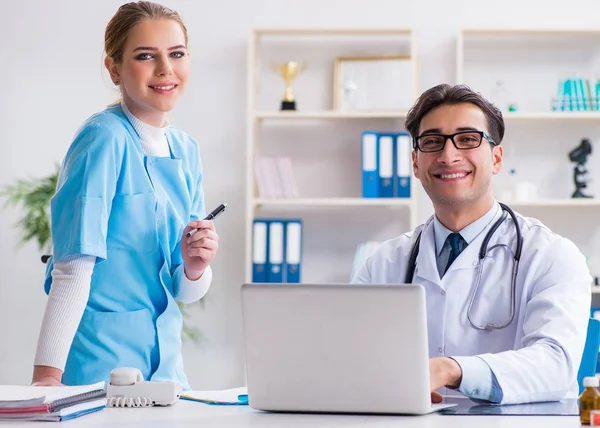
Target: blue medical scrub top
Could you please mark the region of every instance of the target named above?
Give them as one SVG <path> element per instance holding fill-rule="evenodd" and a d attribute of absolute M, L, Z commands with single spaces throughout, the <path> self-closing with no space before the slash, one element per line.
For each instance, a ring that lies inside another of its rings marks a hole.
<path fill-rule="evenodd" d="M 202 169 L 198 143 L 183 131 L 169 127 L 166 135 L 170 146 L 171 157 L 146 156 L 142 150 L 140 138 L 117 104 L 90 117 L 79 130 L 63 161 L 55 196 L 51 200 L 53 259 L 49 260 L 46 272 L 45 291 L 49 294 L 52 278 L 53 260 L 61 260 L 69 255 L 86 254 L 98 258 L 92 275 L 89 300 L 72 344 L 62 380 L 67 385 L 80 385 L 109 380 L 110 370 L 119 367 L 135 367 L 141 370 L 146 380 L 167 380 L 180 382 L 184 390 L 190 388 L 184 372 L 181 351 L 182 315 L 174 299 L 182 270 L 174 272 L 181 263 L 180 240 L 188 221 L 205 217 L 204 193 L 202 187 Z"/>

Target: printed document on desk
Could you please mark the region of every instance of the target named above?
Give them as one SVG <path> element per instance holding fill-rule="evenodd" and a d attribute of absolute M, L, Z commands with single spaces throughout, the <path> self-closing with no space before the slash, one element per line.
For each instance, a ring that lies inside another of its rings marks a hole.
<path fill-rule="evenodd" d="M 15 385 L 6 385 L 0 386 L 0 421 L 15 420 L 38 421 L 60 421 L 70 419 L 103 409 L 106 405 L 106 386 L 104 381 L 94 384 L 81 386 L 43 387 Z"/>
<path fill-rule="evenodd" d="M 180 399 L 191 401 L 201 402 L 206 404 L 219 405 L 247 405 L 248 403 L 247 386 L 223 390 L 201 391 L 191 391 L 185 392 L 180 395 Z"/>

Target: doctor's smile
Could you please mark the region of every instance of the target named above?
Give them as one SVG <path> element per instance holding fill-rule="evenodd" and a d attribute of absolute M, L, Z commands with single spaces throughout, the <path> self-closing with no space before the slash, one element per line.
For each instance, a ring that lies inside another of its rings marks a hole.
<path fill-rule="evenodd" d="M 443 181 L 458 181 L 466 177 L 471 173 L 470 171 L 466 172 L 462 171 L 463 172 L 457 172 L 435 173 L 431 174 L 436 178 L 440 179 Z"/>

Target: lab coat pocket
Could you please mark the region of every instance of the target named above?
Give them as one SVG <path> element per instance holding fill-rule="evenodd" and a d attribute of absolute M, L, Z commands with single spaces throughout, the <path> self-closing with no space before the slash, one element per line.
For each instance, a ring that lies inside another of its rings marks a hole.
<path fill-rule="evenodd" d="M 117 367 L 132 367 L 139 368 L 147 379 L 151 374 L 151 352 L 155 342 L 155 330 L 149 309 L 141 309 L 133 311 L 111 312 L 85 311 L 74 339 L 63 377 L 63 382 L 70 385 L 81 384 L 86 384 L 103 380 L 108 382 L 110 371 Z"/>
<path fill-rule="evenodd" d="M 113 201 L 109 222 L 108 233 L 108 246 L 113 249 L 117 248 L 123 250 L 139 252 L 148 252 L 155 251 L 158 245 L 158 241 L 156 229 L 156 200 L 153 192 L 147 192 L 136 194 L 115 194 Z"/>

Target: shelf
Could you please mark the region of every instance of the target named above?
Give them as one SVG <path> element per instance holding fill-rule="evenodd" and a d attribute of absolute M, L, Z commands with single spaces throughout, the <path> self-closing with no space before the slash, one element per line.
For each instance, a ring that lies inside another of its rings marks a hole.
<path fill-rule="evenodd" d="M 553 112 L 503 112 L 503 116 L 505 120 L 600 120 L 600 111 L 561 111 Z"/>
<path fill-rule="evenodd" d="M 272 119 L 296 120 L 307 119 L 338 119 L 373 118 L 371 119 L 385 118 L 402 119 L 406 117 L 407 113 L 406 111 L 379 111 L 367 112 L 363 111 L 351 112 L 327 110 L 322 111 L 259 111 L 255 113 L 255 118 L 259 120 Z"/>
<path fill-rule="evenodd" d="M 254 206 L 283 207 L 317 207 L 321 206 L 326 207 L 379 206 L 383 207 L 404 206 L 410 206 L 415 202 L 411 199 L 391 198 L 302 198 L 260 199 L 253 199 Z"/>
<path fill-rule="evenodd" d="M 600 35 L 600 30 L 593 28 L 513 28 L 463 28 L 461 32 L 463 35 L 474 36 L 529 36 L 556 36 L 554 35 L 567 36 L 571 35 L 580 36 Z"/>
<path fill-rule="evenodd" d="M 591 290 L 592 294 L 600 294 L 600 286 L 592 286 L 592 289 Z"/>
<path fill-rule="evenodd" d="M 383 119 L 387 118 L 396 119 L 404 119 L 407 115 L 408 111 L 379 111 L 367 112 L 363 111 L 351 112 L 326 110 L 322 111 L 292 111 L 288 112 L 276 111 L 256 111 L 255 118 L 259 120 L 295 120 L 318 119 Z M 600 120 L 600 111 L 561 111 L 553 112 L 503 112 L 503 116 L 505 120 L 525 121 L 530 120 Z"/>
<path fill-rule="evenodd" d="M 585 199 L 583 198 L 570 199 L 564 198 L 566 199 L 543 199 L 528 201 L 501 201 L 509 206 L 520 207 L 583 207 L 587 206 L 591 207 L 600 206 L 600 199 L 596 198 Z"/>
<path fill-rule="evenodd" d="M 405 28 L 345 28 L 339 27 L 341 28 L 258 28 L 254 30 L 255 34 L 262 36 L 304 36 L 337 35 L 348 35 L 353 36 L 358 35 L 362 36 L 367 35 L 374 35 L 378 36 L 383 35 L 400 35 L 407 36 L 412 34 L 412 30 Z"/>

